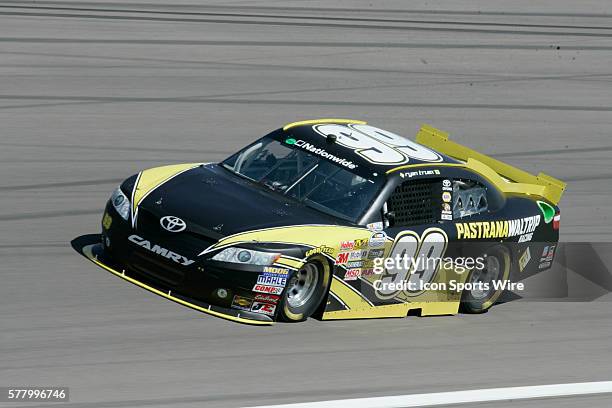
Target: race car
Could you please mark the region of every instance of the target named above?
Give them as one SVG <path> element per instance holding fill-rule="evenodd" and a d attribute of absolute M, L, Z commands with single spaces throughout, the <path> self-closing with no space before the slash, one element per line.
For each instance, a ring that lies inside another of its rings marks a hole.
<path fill-rule="evenodd" d="M 560 213 L 558 205 L 566 184 L 543 173 L 535 176 L 449 140 L 448 134 L 424 124 L 418 132 L 416 142 L 358 120 L 322 119 L 291 123 L 264 136 L 219 163 L 176 164 L 144 170 L 126 179 L 112 194 L 103 213 L 101 241 L 81 248 L 84 255 L 107 271 L 166 298 L 208 314 L 247 324 L 271 324 L 276 321 L 297 322 L 312 316 L 323 320 L 442 315 L 485 312 L 508 287 L 491 284 L 496 282 L 514 282 L 551 267 L 559 235 Z M 481 260 L 470 264 L 457 262 L 471 257 Z M 417 262 L 424 257 L 435 262 Z"/>

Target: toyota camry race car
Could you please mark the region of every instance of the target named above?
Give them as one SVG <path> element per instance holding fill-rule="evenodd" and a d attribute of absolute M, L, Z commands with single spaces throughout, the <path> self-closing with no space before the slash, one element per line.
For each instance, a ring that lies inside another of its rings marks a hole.
<path fill-rule="evenodd" d="M 300 321 L 312 316 L 322 319 L 337 319 L 421 316 L 487 311 L 509 287 L 491 283 L 514 282 L 551 267 L 559 234 L 560 211 L 557 206 L 566 184 L 543 173 L 535 176 L 449 140 L 448 134 L 424 124 L 414 141 L 356 120 L 322 119 L 291 123 L 259 139 L 220 163 L 193 163 L 164 166 L 145 170 L 125 180 L 112 194 L 102 218 L 102 242 L 82 247 L 82 254 L 111 273 L 162 296 L 211 315 L 249 324 L 269 324 L 275 321 Z"/>

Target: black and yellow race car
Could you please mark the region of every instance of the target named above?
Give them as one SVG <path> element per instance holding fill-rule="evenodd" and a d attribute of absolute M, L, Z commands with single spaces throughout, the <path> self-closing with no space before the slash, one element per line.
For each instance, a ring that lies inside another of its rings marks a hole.
<path fill-rule="evenodd" d="M 566 184 L 543 173 L 535 176 L 451 141 L 447 134 L 424 124 L 414 141 L 357 120 L 323 119 L 291 123 L 265 136 L 219 163 L 190 163 L 151 168 L 128 178 L 113 192 L 103 215 L 101 242 L 82 247 L 83 255 L 113 274 L 171 300 L 215 316 L 250 324 L 270 324 L 275 321 L 300 321 L 312 316 L 325 319 L 400 317 L 414 314 L 423 316 L 487 311 L 505 289 L 489 284 L 495 281 L 516 281 L 551 266 L 559 233 L 559 202 Z M 481 257 L 480 263 L 444 265 L 443 258 Z M 383 261 L 400 258 L 413 260 L 403 266 Z M 424 256 L 438 261 L 421 263 L 413 261 Z"/>

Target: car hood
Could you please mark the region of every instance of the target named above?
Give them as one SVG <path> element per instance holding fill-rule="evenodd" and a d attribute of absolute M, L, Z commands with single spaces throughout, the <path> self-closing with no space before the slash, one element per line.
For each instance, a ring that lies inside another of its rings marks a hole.
<path fill-rule="evenodd" d="M 345 222 L 312 209 L 245 179 L 231 173 L 217 164 L 210 164 L 194 168 L 171 179 L 155 189 L 144 199 L 139 208 L 158 218 L 168 215 L 179 217 L 185 221 L 189 230 L 209 233 L 217 238 L 241 232 L 257 229 L 290 225 L 311 224 L 347 225 Z"/>

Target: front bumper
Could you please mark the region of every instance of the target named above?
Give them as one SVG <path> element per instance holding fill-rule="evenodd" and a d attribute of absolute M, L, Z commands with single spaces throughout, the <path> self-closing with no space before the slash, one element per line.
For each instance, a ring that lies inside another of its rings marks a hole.
<path fill-rule="evenodd" d="M 150 282 L 146 283 L 128 270 L 123 269 L 118 265 L 114 264 L 105 252 L 101 244 L 91 244 L 82 248 L 82 254 L 97 265 L 117 276 L 140 287 L 172 301 L 210 315 L 236 322 L 254 325 L 270 325 L 274 323 L 272 317 L 262 314 L 216 306 L 179 294 Z"/>
<path fill-rule="evenodd" d="M 263 266 L 233 264 L 211 260 L 209 256 L 198 256 L 203 250 L 217 242 L 218 238 L 206 232 L 190 230 L 177 234 L 164 231 L 159 225 L 159 218 L 154 215 L 147 218 L 148 214 L 141 211 L 137 228 L 132 228 L 131 224 L 122 219 L 108 202 L 102 220 L 102 248 L 98 249 L 98 260 L 104 264 L 140 283 L 147 288 L 151 287 L 162 293 L 169 293 L 182 299 L 189 299 L 189 303 L 226 311 L 223 313 L 232 316 L 255 316 L 254 320 L 259 321 L 275 320 L 279 310 L 280 292 L 270 292 L 266 294 L 263 290 L 283 289 L 277 286 L 259 285 L 259 276 L 266 271 Z M 283 257 L 272 266 L 285 269 L 290 273 L 300 266 L 298 262 Z M 178 263 L 170 254 L 180 256 Z M 262 286 L 261 290 L 254 290 Z"/>

